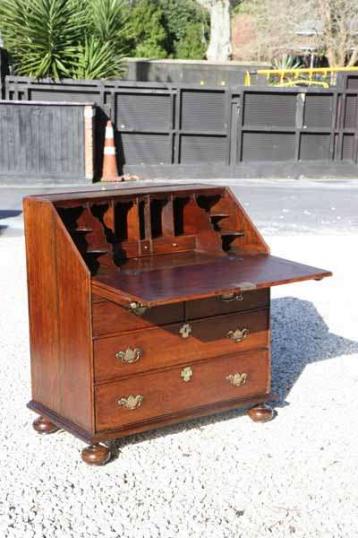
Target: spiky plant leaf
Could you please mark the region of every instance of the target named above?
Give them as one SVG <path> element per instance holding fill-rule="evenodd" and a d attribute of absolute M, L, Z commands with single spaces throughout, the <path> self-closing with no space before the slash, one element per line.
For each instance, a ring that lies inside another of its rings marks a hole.
<path fill-rule="evenodd" d="M 83 26 L 83 18 L 74 15 L 67 0 L 22 0 L 2 0 L 0 4 L 0 10 L 1 30 L 5 44 L 14 59 L 18 74 L 40 78 L 47 76 L 56 79 L 70 75 L 76 54 Z"/>
<path fill-rule="evenodd" d="M 284 54 L 279 58 L 274 58 L 272 61 L 272 65 L 274 69 L 296 69 L 300 67 L 301 65 L 301 61 L 296 57 L 288 54 Z"/>
<path fill-rule="evenodd" d="M 124 47 L 124 41 L 123 37 L 125 33 L 128 22 L 126 13 L 124 0 L 87 0 L 87 16 L 88 24 L 91 35 L 93 35 L 103 44 L 107 42 L 110 42 L 113 49 L 121 53 Z"/>
<path fill-rule="evenodd" d="M 77 67 L 73 77 L 80 79 L 103 79 L 116 77 L 120 77 L 123 73 L 124 67 L 122 59 L 120 56 L 116 55 L 110 42 L 101 43 L 95 36 L 91 36 L 86 39 L 84 44 L 80 46 L 77 61 Z"/>
<path fill-rule="evenodd" d="M 17 74 L 39 78 L 49 77 L 56 80 L 65 77 L 77 78 L 85 74 L 92 79 L 98 76 L 102 78 L 119 76 L 122 71 L 124 20 L 122 14 L 123 0 L 0 0 L 0 30 L 6 47 L 12 56 L 14 69 Z"/>

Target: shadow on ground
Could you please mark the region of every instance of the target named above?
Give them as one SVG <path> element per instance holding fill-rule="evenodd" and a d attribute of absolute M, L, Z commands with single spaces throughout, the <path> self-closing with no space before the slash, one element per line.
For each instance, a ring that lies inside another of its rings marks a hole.
<path fill-rule="evenodd" d="M 23 211 L 17 210 L 1 210 L 0 208 L 0 236 L 8 230 L 9 226 L 9 224 L 1 224 L 1 220 L 12 218 L 19 216 L 22 212 Z M 21 233 L 15 233 L 12 235 L 21 235 L 22 231 Z"/>
<path fill-rule="evenodd" d="M 276 407 L 284 405 L 287 396 L 305 368 L 308 364 L 346 355 L 358 353 L 358 341 L 353 341 L 329 332 L 329 329 L 312 302 L 298 299 L 293 296 L 272 300 L 272 393 L 275 398 L 274 403 Z"/>
<path fill-rule="evenodd" d="M 273 300 L 271 308 L 272 324 L 272 398 L 270 402 L 273 407 L 282 407 L 287 405 L 286 398 L 303 371 L 308 364 L 333 358 L 338 356 L 358 353 L 358 341 L 352 341 L 331 333 L 313 303 L 293 297 L 286 297 Z M 214 421 L 228 420 L 245 412 L 242 408 L 231 411 L 197 419 L 160 429 L 117 440 L 110 444 L 115 458 L 121 447 L 148 439 L 154 439 L 167 434 L 173 434 L 194 428 L 201 428 Z"/>

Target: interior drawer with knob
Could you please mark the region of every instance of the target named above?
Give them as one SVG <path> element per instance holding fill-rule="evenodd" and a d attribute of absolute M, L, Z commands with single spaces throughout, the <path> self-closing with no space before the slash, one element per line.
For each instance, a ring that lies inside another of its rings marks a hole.
<path fill-rule="evenodd" d="M 267 395 L 270 391 L 269 354 L 268 350 L 257 350 L 248 354 L 233 355 L 194 363 L 188 363 L 159 372 L 148 373 L 130 377 L 114 383 L 103 384 L 96 387 L 95 392 L 96 426 L 97 431 L 120 429 L 133 424 L 145 422 L 158 418 L 211 405 L 220 402 L 234 402 Z"/>
<path fill-rule="evenodd" d="M 140 314 L 136 314 L 115 303 L 107 300 L 92 303 L 92 318 L 93 336 L 96 337 L 130 331 L 150 328 L 156 325 L 168 324 L 179 321 L 184 319 L 184 308 L 183 303 L 177 303 L 159 306 L 147 310 Z"/>
<path fill-rule="evenodd" d="M 94 340 L 94 360 L 95 382 L 107 381 L 117 377 L 124 376 L 181 363 L 189 360 L 193 361 L 243 351 L 254 348 L 265 347 L 269 345 L 269 316 L 267 308 L 257 311 L 245 312 L 207 318 L 190 322 L 162 326 L 148 330 L 134 332 L 122 335 Z"/>
<path fill-rule="evenodd" d="M 270 289 L 261 289 L 242 292 L 226 294 L 199 300 L 189 301 L 185 304 L 186 314 L 186 319 L 193 319 L 247 310 L 262 308 L 269 305 L 270 299 Z"/>

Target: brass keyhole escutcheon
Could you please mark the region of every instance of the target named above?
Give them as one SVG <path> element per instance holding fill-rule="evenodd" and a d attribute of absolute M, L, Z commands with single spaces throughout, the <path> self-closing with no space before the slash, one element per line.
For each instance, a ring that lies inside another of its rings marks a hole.
<path fill-rule="evenodd" d="M 243 373 L 236 372 L 238 373 L 231 374 L 226 377 L 226 380 L 230 383 L 236 387 L 238 387 L 246 383 L 247 379 L 247 373 L 243 372 Z"/>
<path fill-rule="evenodd" d="M 183 324 L 179 331 L 179 332 L 184 339 L 189 338 L 190 334 L 191 336 L 192 329 L 189 323 L 184 323 L 186 324 Z"/>
<path fill-rule="evenodd" d="M 181 376 L 184 382 L 189 382 L 193 374 L 192 368 L 190 367 L 184 367 L 181 372 Z"/>
<path fill-rule="evenodd" d="M 227 335 L 227 338 L 231 339 L 235 342 L 238 343 L 247 338 L 249 334 L 249 330 L 246 328 L 241 329 L 237 328 L 239 329 L 228 331 Z"/>

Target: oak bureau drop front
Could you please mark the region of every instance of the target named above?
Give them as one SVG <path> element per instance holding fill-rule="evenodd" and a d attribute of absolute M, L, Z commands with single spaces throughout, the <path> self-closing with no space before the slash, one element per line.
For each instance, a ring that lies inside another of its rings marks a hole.
<path fill-rule="evenodd" d="M 185 420 L 242 406 L 252 420 L 265 422 L 273 417 L 273 410 L 269 405 L 271 377 L 270 350 L 270 288 L 277 285 L 331 276 L 330 272 L 272 256 L 267 245 L 242 206 L 229 189 L 221 186 L 193 185 L 147 185 L 135 184 L 106 190 L 32 196 L 24 198 L 24 209 L 29 301 L 32 396 L 28 406 L 40 416 L 34 422 L 35 431 L 50 434 L 61 427 L 89 444 L 82 452 L 82 459 L 89 464 L 105 464 L 111 457 L 111 449 L 104 442 Z"/>

